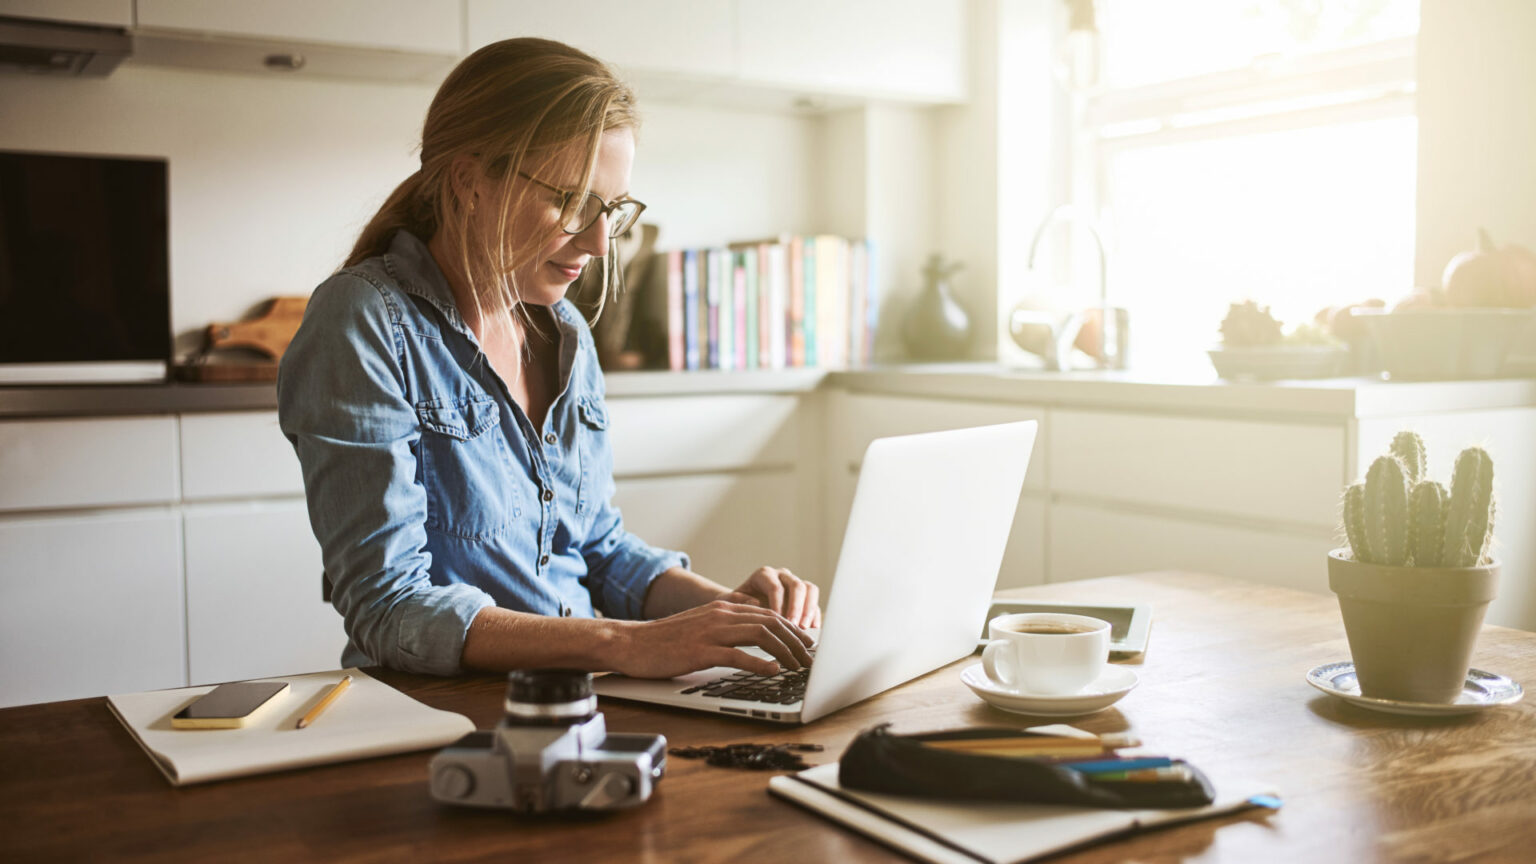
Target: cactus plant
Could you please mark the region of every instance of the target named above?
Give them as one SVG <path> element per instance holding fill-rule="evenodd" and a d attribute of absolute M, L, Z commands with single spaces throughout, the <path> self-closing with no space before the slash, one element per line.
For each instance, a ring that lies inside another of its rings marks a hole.
<path fill-rule="evenodd" d="M 1358 562 L 1394 566 L 1463 568 L 1487 564 L 1495 517 L 1492 461 L 1485 449 L 1474 447 L 1463 450 L 1456 462 L 1450 490 L 1426 477 L 1424 443 L 1416 433 L 1403 432 L 1394 437 L 1389 453 L 1373 461 L 1365 480 L 1348 486 L 1343 500 L 1343 527 L 1354 559 Z"/>
<path fill-rule="evenodd" d="M 1408 483 L 1405 469 L 1395 456 L 1386 455 L 1377 458 L 1367 473 L 1364 504 L 1365 529 L 1368 546 L 1374 563 L 1403 567 L 1408 562 Z"/>
<path fill-rule="evenodd" d="M 1374 563 L 1374 557 L 1370 553 L 1365 528 L 1364 502 L 1366 486 L 1364 482 L 1357 482 L 1348 487 L 1344 498 L 1343 519 L 1347 539 L 1356 560 L 1366 563 Z"/>
<path fill-rule="evenodd" d="M 1435 481 L 1423 480 L 1415 484 L 1410 494 L 1409 507 L 1410 511 L 1409 538 L 1410 556 L 1415 567 L 1440 567 L 1446 517 L 1446 503 L 1448 493 L 1443 485 Z"/>
<path fill-rule="evenodd" d="M 1472 447 L 1463 451 L 1456 461 L 1447 508 L 1441 555 L 1442 567 L 1471 567 L 1481 562 L 1490 544 L 1494 514 L 1492 495 L 1493 472 L 1491 458 L 1482 448 Z"/>
<path fill-rule="evenodd" d="M 1392 440 L 1389 452 L 1401 462 L 1406 471 L 1410 487 L 1424 480 L 1427 467 L 1424 442 L 1418 434 L 1408 429 L 1397 433 Z"/>

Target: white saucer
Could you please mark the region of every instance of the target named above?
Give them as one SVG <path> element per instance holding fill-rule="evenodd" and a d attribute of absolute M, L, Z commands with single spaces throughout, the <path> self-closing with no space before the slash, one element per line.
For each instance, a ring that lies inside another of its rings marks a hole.
<path fill-rule="evenodd" d="M 1424 716 L 1453 715 L 1471 713 L 1498 706 L 1516 703 L 1523 697 L 1523 687 L 1507 677 L 1470 668 L 1462 692 L 1453 703 L 1421 703 L 1368 697 L 1361 694 L 1353 662 L 1343 661 L 1318 666 L 1307 673 L 1306 682 L 1321 691 L 1368 709 L 1401 715 Z"/>
<path fill-rule="evenodd" d="M 961 681 L 987 703 L 1001 710 L 1028 715 L 1061 717 L 1087 714 L 1101 710 L 1116 702 L 1137 685 L 1139 679 L 1135 672 L 1124 666 L 1108 665 L 1100 677 L 1081 691 L 1066 695 L 1036 695 L 1003 688 L 988 679 L 980 663 L 965 668 L 961 674 Z"/>

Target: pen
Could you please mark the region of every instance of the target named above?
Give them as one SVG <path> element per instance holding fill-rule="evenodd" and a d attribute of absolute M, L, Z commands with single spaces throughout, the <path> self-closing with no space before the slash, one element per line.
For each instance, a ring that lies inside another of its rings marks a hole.
<path fill-rule="evenodd" d="M 321 701 L 317 704 L 298 721 L 296 728 L 301 729 L 305 728 L 312 723 L 333 703 L 345 692 L 352 682 L 352 677 L 349 673 L 333 686 Z"/>
<path fill-rule="evenodd" d="M 1174 764 L 1172 759 L 1165 757 L 1141 757 L 1143 758 L 1111 759 L 1071 763 L 1066 763 L 1062 766 L 1086 774 L 1116 774 L 1142 770 L 1168 767 Z"/>
<path fill-rule="evenodd" d="M 1097 782 L 1184 782 L 1192 779 L 1192 772 L 1187 765 L 1174 765 L 1169 766 L 1127 771 L 1087 774 L 1088 779 Z"/>

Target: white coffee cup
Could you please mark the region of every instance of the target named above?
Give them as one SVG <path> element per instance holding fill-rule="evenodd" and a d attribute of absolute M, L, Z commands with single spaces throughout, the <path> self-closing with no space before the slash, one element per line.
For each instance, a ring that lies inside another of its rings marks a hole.
<path fill-rule="evenodd" d="M 1101 675 L 1108 660 L 1111 625 L 1106 621 L 1085 616 L 1060 613 L 1014 613 L 1000 616 L 989 622 L 989 641 L 982 653 L 983 666 L 988 679 L 1001 688 L 1034 695 L 1068 695 L 1081 691 Z"/>

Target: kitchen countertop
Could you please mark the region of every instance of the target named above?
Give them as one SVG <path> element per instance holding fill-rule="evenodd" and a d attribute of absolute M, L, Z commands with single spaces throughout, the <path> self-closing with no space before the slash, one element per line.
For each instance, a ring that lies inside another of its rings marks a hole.
<path fill-rule="evenodd" d="M 693 396 L 732 393 L 806 393 L 828 385 L 854 393 L 1119 410 L 1318 419 L 1361 418 L 1536 406 L 1536 378 L 1465 381 L 1399 382 L 1354 378 L 1259 383 L 1222 381 L 1209 372 L 1168 375 L 1135 371 L 1047 373 L 1012 370 L 992 363 L 876 367 L 849 371 L 802 369 L 771 371 L 630 372 L 607 375 L 609 397 Z M 0 419 L 187 413 L 276 409 L 276 391 L 271 383 L 239 384 L 168 383 L 151 385 L 0 386 Z"/>

